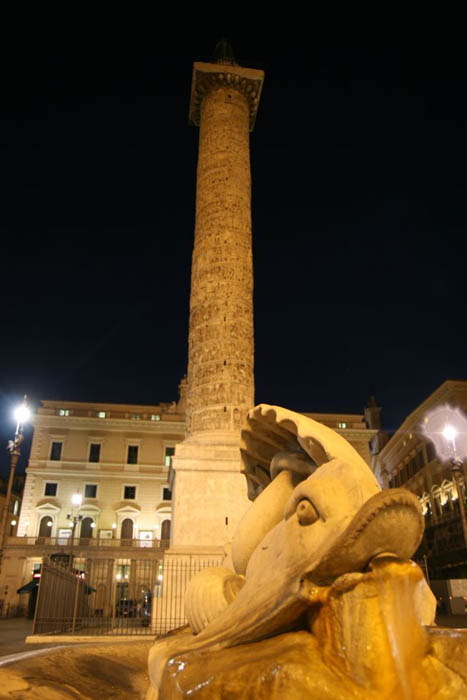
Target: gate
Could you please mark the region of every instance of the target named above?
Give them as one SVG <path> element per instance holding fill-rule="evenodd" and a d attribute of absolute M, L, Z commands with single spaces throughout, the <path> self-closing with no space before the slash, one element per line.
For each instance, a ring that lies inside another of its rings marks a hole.
<path fill-rule="evenodd" d="M 90 559 L 82 560 L 75 558 L 73 570 L 54 562 L 47 561 L 42 564 L 37 603 L 32 634 L 127 635 L 159 635 L 186 624 L 184 610 L 184 594 L 189 581 L 198 571 L 208 566 L 220 566 L 220 560 L 192 561 L 183 561 L 155 559 Z"/>

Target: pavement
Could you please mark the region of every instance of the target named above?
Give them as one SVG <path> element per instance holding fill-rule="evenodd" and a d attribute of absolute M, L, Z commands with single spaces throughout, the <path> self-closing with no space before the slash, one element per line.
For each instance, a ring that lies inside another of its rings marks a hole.
<path fill-rule="evenodd" d="M 58 643 L 34 644 L 34 646 L 25 643 L 25 638 L 32 633 L 32 627 L 33 621 L 22 617 L 8 618 L 4 617 L 0 619 L 0 658 L 21 652 L 54 647 L 59 645 Z M 59 643 L 63 646 L 63 641 Z"/>

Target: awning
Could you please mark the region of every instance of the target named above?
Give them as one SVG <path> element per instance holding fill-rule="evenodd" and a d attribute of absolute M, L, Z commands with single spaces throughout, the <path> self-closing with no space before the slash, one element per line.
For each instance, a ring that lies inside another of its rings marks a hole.
<path fill-rule="evenodd" d="M 32 579 L 30 582 L 24 585 L 17 590 L 17 593 L 20 594 L 30 593 L 38 587 L 39 583 L 39 579 Z"/>

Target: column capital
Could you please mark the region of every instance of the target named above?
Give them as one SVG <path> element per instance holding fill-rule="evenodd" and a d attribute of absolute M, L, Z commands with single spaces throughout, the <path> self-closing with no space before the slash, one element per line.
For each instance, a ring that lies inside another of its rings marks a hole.
<path fill-rule="evenodd" d="M 199 127 L 200 119 L 200 108 L 203 97 L 212 89 L 223 87 L 235 90 L 243 94 L 249 106 L 249 131 L 253 130 L 260 98 L 265 73 L 261 70 L 246 68 L 235 65 L 226 65 L 218 63 L 194 62 L 193 67 L 193 72 L 189 113 L 189 119 L 192 124 Z"/>

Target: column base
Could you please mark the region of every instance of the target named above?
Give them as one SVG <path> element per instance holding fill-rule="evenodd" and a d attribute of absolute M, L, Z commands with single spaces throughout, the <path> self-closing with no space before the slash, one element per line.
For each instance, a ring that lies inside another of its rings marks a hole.
<path fill-rule="evenodd" d="M 181 547 L 200 548 L 200 552 L 222 547 L 232 540 L 239 522 L 251 504 L 247 496 L 247 482 L 240 470 L 239 434 L 213 432 L 191 437 L 177 445 L 172 464 L 175 472 L 173 499 L 172 533 L 171 548 L 175 550 Z"/>

